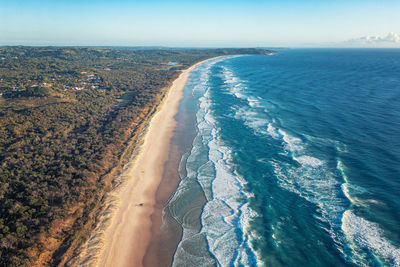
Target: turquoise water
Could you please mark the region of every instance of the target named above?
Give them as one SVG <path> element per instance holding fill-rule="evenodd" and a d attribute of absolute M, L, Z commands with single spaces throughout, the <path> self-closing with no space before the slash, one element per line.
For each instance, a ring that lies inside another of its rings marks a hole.
<path fill-rule="evenodd" d="M 301 50 L 284 50 L 272 56 L 248 56 L 217 59 L 200 65 L 190 76 L 182 105 L 185 109 L 185 122 L 192 128 L 190 144 L 184 152 L 180 167 L 181 183 L 168 205 L 170 213 L 183 228 L 183 236 L 174 257 L 174 266 L 346 266 L 400 266 L 400 50 L 349 50 L 307 49 Z"/>
<path fill-rule="evenodd" d="M 175 66 L 179 64 L 179 62 L 172 62 L 167 65 L 171 67 L 167 67 L 162 70 L 170 70 L 172 66 Z"/>

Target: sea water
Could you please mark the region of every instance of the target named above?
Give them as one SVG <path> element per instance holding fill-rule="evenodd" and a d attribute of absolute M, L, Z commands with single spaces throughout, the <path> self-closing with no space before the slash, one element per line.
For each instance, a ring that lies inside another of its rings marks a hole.
<path fill-rule="evenodd" d="M 184 151 L 180 166 L 181 183 L 167 205 L 170 215 L 182 226 L 183 234 L 173 259 L 173 266 L 400 266 L 400 50 L 323 49 L 281 50 L 276 54 L 265 56 L 247 56 L 218 58 L 202 64 L 191 73 L 182 105 L 186 108 L 185 114 L 192 117 L 191 145 Z"/>

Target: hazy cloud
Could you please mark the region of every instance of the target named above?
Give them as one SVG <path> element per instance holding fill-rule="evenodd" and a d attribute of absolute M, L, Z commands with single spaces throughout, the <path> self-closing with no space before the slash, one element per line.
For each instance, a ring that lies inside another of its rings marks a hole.
<path fill-rule="evenodd" d="M 396 33 L 392 32 L 391 32 L 384 36 L 366 36 L 349 40 L 343 43 L 344 44 L 350 46 L 355 46 L 376 47 L 400 47 L 400 35 Z"/>

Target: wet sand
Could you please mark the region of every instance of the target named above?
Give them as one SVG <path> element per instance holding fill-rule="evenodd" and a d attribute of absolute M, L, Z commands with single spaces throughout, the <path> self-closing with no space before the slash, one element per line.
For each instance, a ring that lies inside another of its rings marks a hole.
<path fill-rule="evenodd" d="M 182 237 L 182 230 L 181 222 L 177 222 L 173 213 L 175 204 L 169 202 L 182 178 L 186 176 L 185 169 L 179 169 L 182 158 L 191 148 L 196 134 L 196 117 L 197 109 L 193 109 L 192 102 L 192 92 L 189 88 L 189 91 L 185 92 L 179 106 L 179 110 L 175 117 L 177 123 L 172 137 L 170 141 L 170 150 L 168 158 L 164 167 L 164 172 L 162 180 L 156 193 L 156 201 L 155 210 L 152 216 L 152 237 L 143 261 L 144 266 L 151 266 L 164 267 L 171 266 L 173 261 L 174 255 L 178 245 Z"/>
<path fill-rule="evenodd" d="M 170 142 L 176 123 L 174 117 L 177 113 L 180 101 L 183 96 L 183 90 L 191 71 L 204 61 L 202 61 L 181 72 L 181 74 L 174 82 L 159 109 L 152 118 L 139 153 L 124 175 L 129 177 L 117 193 L 118 204 L 113 213 L 110 223 L 103 233 L 103 245 L 96 258 L 99 266 L 143 266 L 145 256 L 151 242 L 152 237 L 157 237 L 158 230 L 162 224 L 162 210 L 163 206 L 176 187 L 179 181 L 176 173 L 164 173 L 164 167 L 169 157 L 176 153 L 171 152 Z M 150 259 L 145 261 L 147 266 L 157 264 L 158 260 L 155 262 Z M 179 243 L 180 236 L 163 237 L 169 239 L 176 239 Z M 171 230 L 164 233 L 180 233 L 176 228 Z M 172 254 L 170 245 L 165 254 Z M 157 244 L 156 252 L 160 250 L 160 244 Z M 164 177 L 170 177 L 167 181 Z"/>
<path fill-rule="evenodd" d="M 154 211 L 151 217 L 152 225 L 151 233 L 152 235 L 143 260 L 143 265 L 151 267 L 166 267 L 171 266 L 176 248 L 182 237 L 182 227 L 169 215 L 169 210 L 166 204 L 173 193 L 178 186 L 180 179 L 178 169 L 179 163 L 181 159 L 182 153 L 180 153 L 176 144 L 171 143 L 171 146 L 168 159 L 164 167 L 164 172 L 162 180 L 157 190 L 155 197 L 155 202 Z"/>

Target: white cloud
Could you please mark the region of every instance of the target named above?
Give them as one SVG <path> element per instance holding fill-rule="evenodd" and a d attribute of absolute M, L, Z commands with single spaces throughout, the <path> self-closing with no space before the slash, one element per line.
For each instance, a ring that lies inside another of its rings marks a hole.
<path fill-rule="evenodd" d="M 358 47 L 399 47 L 400 49 L 400 35 L 396 33 L 391 32 L 384 36 L 366 36 L 354 39 L 352 39 L 342 43 L 344 45 Z"/>

